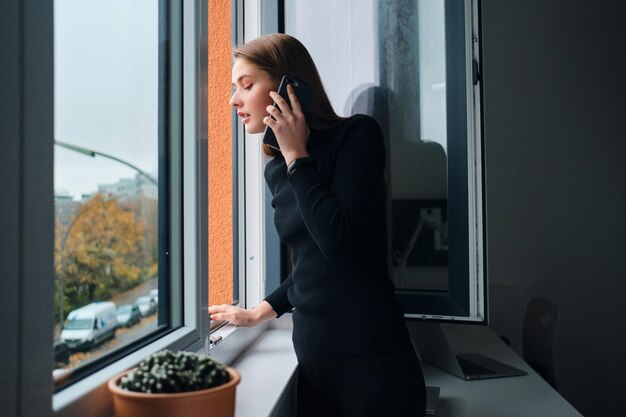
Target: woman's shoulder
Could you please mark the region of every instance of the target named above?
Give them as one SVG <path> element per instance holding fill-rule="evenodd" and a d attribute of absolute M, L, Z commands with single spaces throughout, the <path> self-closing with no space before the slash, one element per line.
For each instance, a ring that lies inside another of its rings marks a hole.
<path fill-rule="evenodd" d="M 337 158 L 348 155 L 365 160 L 379 160 L 384 161 L 385 157 L 386 149 L 383 133 L 377 121 L 370 116 L 363 114 L 356 114 L 343 120 L 339 129 L 335 130 L 333 137 L 332 145 L 333 149 L 332 153 Z"/>
<path fill-rule="evenodd" d="M 383 136 L 379 123 L 371 116 L 364 114 L 356 114 L 345 118 L 344 118 L 324 132 L 326 137 L 330 136 L 337 138 L 341 142 L 358 137 L 364 139 L 376 140 L 381 140 Z"/>
<path fill-rule="evenodd" d="M 344 118 L 328 128 L 321 130 L 317 130 L 312 135 L 312 141 L 310 149 L 320 159 L 324 154 L 334 159 L 346 152 L 351 154 L 372 153 L 381 154 L 385 153 L 385 143 L 381 128 L 376 120 L 370 116 L 363 114 L 357 114 Z"/>
<path fill-rule="evenodd" d="M 380 130 L 379 124 L 373 117 L 366 114 L 362 114 L 358 113 L 343 119 L 342 123 L 344 127 L 349 127 L 353 128 L 357 127 L 366 128 L 374 128 Z"/>
<path fill-rule="evenodd" d="M 343 138 L 342 142 L 355 142 L 355 141 L 364 146 L 382 145 L 384 142 L 383 134 L 379 123 L 371 116 L 364 114 L 356 114 L 345 119 L 344 129 L 342 129 L 341 135 Z"/>

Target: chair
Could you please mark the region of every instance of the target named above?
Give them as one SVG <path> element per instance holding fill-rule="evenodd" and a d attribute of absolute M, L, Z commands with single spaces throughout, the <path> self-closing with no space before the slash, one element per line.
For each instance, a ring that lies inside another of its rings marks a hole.
<path fill-rule="evenodd" d="M 543 378 L 556 390 L 556 382 L 554 368 L 554 338 L 556 326 L 560 311 L 558 305 L 553 301 L 543 298 L 538 297 L 531 299 L 526 310 L 523 326 L 523 353 L 525 361 Z"/>

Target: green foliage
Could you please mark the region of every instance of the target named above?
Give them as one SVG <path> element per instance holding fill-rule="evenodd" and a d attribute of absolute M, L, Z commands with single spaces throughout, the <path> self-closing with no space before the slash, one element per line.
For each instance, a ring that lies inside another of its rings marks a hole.
<path fill-rule="evenodd" d="M 121 379 L 119 386 L 124 389 L 131 391 L 147 393 L 174 393 L 194 391 L 220 386 L 228 382 L 230 377 L 224 366 L 208 357 L 186 352 L 175 352 L 164 350 L 151 355 L 145 359 L 134 369 Z"/>

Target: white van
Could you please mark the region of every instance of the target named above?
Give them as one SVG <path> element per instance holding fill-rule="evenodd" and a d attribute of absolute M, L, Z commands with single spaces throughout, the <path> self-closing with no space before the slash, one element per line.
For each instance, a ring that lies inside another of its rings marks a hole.
<path fill-rule="evenodd" d="M 112 302 L 95 302 L 70 312 L 65 323 L 60 336 L 61 341 L 68 345 L 71 350 L 89 350 L 104 341 L 115 336 L 115 331 L 117 327 L 116 305 Z"/>

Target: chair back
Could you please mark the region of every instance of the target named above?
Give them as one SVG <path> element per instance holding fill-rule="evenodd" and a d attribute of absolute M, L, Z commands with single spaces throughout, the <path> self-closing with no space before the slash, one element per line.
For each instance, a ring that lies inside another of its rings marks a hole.
<path fill-rule="evenodd" d="M 538 297 L 530 300 L 525 313 L 523 328 L 523 352 L 525 361 L 541 376 L 553 387 L 556 389 L 556 380 L 554 370 L 554 339 L 557 322 L 560 313 L 558 305 L 554 302 L 544 298 Z"/>

